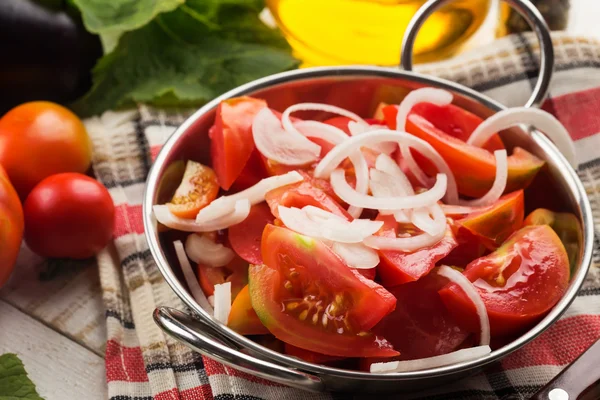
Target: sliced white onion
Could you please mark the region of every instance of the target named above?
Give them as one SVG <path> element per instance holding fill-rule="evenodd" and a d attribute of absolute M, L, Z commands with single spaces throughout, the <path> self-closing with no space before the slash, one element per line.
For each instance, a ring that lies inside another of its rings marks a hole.
<path fill-rule="evenodd" d="M 378 252 L 360 243 L 342 243 L 334 242 L 331 249 L 344 260 L 349 267 L 357 269 L 368 269 L 375 268 L 379 263 L 379 256 Z"/>
<path fill-rule="evenodd" d="M 447 192 L 445 198 L 447 204 L 456 204 L 458 201 L 458 193 L 455 179 L 453 174 L 448 165 L 436 150 L 428 143 L 405 132 L 394 131 L 387 129 L 372 131 L 357 136 L 354 136 L 341 143 L 332 149 L 319 163 L 315 169 L 314 173 L 315 177 L 322 178 L 328 178 L 332 172 L 344 159 L 348 157 L 356 150 L 363 146 L 371 145 L 384 142 L 395 142 L 399 144 L 406 143 L 418 151 L 433 162 L 439 173 L 446 174 L 447 178 Z"/>
<path fill-rule="evenodd" d="M 480 336 L 480 345 L 482 346 L 489 345 L 490 341 L 490 327 L 488 314 L 484 303 L 479 294 L 477 289 L 462 273 L 447 266 L 443 265 L 438 269 L 438 274 L 445 277 L 460 287 L 465 294 L 473 303 L 476 309 L 479 318 L 481 331 Z"/>
<path fill-rule="evenodd" d="M 458 350 L 454 352 L 442 355 L 414 360 L 384 362 L 371 364 L 370 369 L 370 373 L 381 373 L 404 372 L 415 371 L 440 367 L 464 362 L 474 360 L 490 353 L 491 353 L 491 347 L 487 346 L 480 346 Z"/>
<path fill-rule="evenodd" d="M 347 221 L 346 219 L 338 215 L 334 214 L 330 212 L 314 206 L 306 206 L 302 208 L 302 209 L 311 220 L 318 222 L 320 222 L 331 219 L 338 219 L 343 221 Z"/>
<path fill-rule="evenodd" d="M 411 210 L 400 210 L 393 213 L 395 221 L 402 224 L 412 223 L 411 222 Z"/>
<path fill-rule="evenodd" d="M 222 196 L 213 201 L 199 212 L 196 218 L 196 222 L 200 223 L 213 220 L 228 214 L 233 210 L 237 201 L 242 200 L 248 200 L 252 206 L 265 200 L 266 193 L 274 189 L 291 184 L 302 181 L 303 177 L 296 171 L 292 171 L 285 174 L 270 177 L 263 179 L 253 186 L 240 192 L 227 196 Z"/>
<path fill-rule="evenodd" d="M 333 144 L 338 144 L 349 138 L 348 135 L 340 129 L 332 125 L 326 124 L 322 122 L 309 120 L 301 121 L 294 122 L 293 126 L 303 135 L 307 137 L 321 139 Z"/>
<path fill-rule="evenodd" d="M 291 208 L 280 206 L 278 208 L 279 216 L 284 225 L 290 229 L 307 236 L 343 243 L 360 243 L 367 237 L 373 234 L 379 230 L 384 223 L 381 221 L 374 221 L 366 219 L 356 219 L 350 222 L 331 213 L 329 218 L 325 218 L 324 214 L 320 214 L 314 219 L 309 215 L 305 209 Z M 314 210 L 311 210 L 314 216 Z"/>
<path fill-rule="evenodd" d="M 262 155 L 283 165 L 303 165 L 317 160 L 320 154 L 321 147 L 308 139 L 296 130 L 288 131 L 281 127 L 281 123 L 271 110 L 265 108 L 258 112 L 253 121 L 252 128 L 253 137 L 255 145 Z"/>
<path fill-rule="evenodd" d="M 356 114 L 343 108 L 331 105 L 319 103 L 299 103 L 289 107 L 283 112 L 281 121 L 285 130 L 289 132 L 298 132 L 291 120 L 290 115 L 295 112 L 300 111 L 321 111 L 341 115 L 368 126 L 368 123 L 362 118 Z"/>
<path fill-rule="evenodd" d="M 369 187 L 369 169 L 365 158 L 360 150 L 350 155 L 350 159 L 354 167 L 355 174 L 356 180 L 355 190 L 359 193 L 363 194 L 367 194 Z M 347 211 L 354 218 L 359 218 L 363 210 L 363 208 L 354 205 L 350 205 Z"/>
<path fill-rule="evenodd" d="M 369 186 L 374 197 L 382 198 L 389 197 L 399 197 L 412 195 L 402 183 L 400 178 L 377 169 L 370 169 L 369 173 L 370 177 Z"/>
<path fill-rule="evenodd" d="M 214 316 L 220 323 L 227 324 L 232 302 L 231 282 L 226 282 L 222 284 L 218 284 L 214 285 Z"/>
<path fill-rule="evenodd" d="M 428 187 L 431 185 L 432 179 L 428 177 L 418 164 L 414 158 L 411 151 L 409 146 L 403 143 L 400 147 L 401 154 L 406 163 L 406 165 L 421 185 Z"/>
<path fill-rule="evenodd" d="M 569 133 L 563 125 L 551 114 L 540 109 L 532 108 L 519 107 L 503 110 L 498 112 L 481 123 L 473 132 L 466 143 L 476 146 L 481 147 L 496 133 L 509 128 L 522 124 L 532 125 L 550 138 L 573 167 L 577 168 L 578 164 L 576 158 L 575 147 L 572 139 Z"/>
<path fill-rule="evenodd" d="M 396 210 L 429 206 L 435 203 L 443 197 L 446 191 L 447 185 L 447 177 L 443 174 L 438 174 L 435 185 L 428 191 L 418 194 L 410 196 L 376 197 L 360 193 L 353 189 L 348 183 L 345 178 L 345 171 L 341 169 L 337 169 L 331 175 L 331 184 L 334 191 L 345 203 L 359 207 L 381 210 Z"/>
<path fill-rule="evenodd" d="M 386 125 L 371 124 L 367 125 L 353 121 L 348 122 L 348 128 L 351 136 L 363 134 L 370 131 L 376 130 L 387 129 Z M 375 145 L 367 147 L 379 153 L 390 154 L 394 152 L 397 148 L 397 144 L 392 142 L 385 142 Z"/>
<path fill-rule="evenodd" d="M 434 235 L 430 235 L 426 233 L 408 237 L 396 237 L 370 236 L 363 241 L 364 244 L 369 247 L 380 250 L 394 250 L 406 252 L 413 252 L 422 248 L 433 246 L 441 240 L 444 236 L 445 232 Z"/>
<path fill-rule="evenodd" d="M 190 234 L 187 238 L 185 244 L 185 249 L 188 257 L 196 263 L 212 267 L 219 267 L 227 265 L 234 257 L 235 253 L 230 248 L 226 247 L 219 243 L 215 243 L 212 239 L 204 235 Z"/>
<path fill-rule="evenodd" d="M 439 106 L 444 106 L 450 104 L 453 99 L 453 95 L 448 91 L 441 89 L 427 87 L 411 91 L 402 101 L 399 106 L 396 122 L 396 129 L 400 131 L 406 131 L 406 120 L 410 112 L 415 105 L 424 102 L 433 104 Z"/>
<path fill-rule="evenodd" d="M 405 174 L 397 163 L 390 157 L 384 154 L 382 154 L 377 157 L 375 165 L 376 169 L 396 177 L 398 178 L 398 183 L 402 185 L 406 192 L 410 195 L 414 194 L 414 190 L 410 182 Z"/>
<path fill-rule="evenodd" d="M 447 223 L 446 222 L 446 217 L 440 206 L 437 203 L 431 206 L 414 209 L 411 214 L 411 222 L 419 229 L 428 234 L 433 236 L 445 233 Z"/>
<path fill-rule="evenodd" d="M 463 200 L 459 203 L 464 206 L 477 207 L 485 207 L 494 204 L 502 195 L 506 187 L 508 175 L 508 166 L 506 150 L 496 150 L 494 154 L 496 161 L 496 175 L 492 186 L 486 194 L 480 198 L 472 200 Z"/>
<path fill-rule="evenodd" d="M 173 242 L 174 248 L 187 285 L 193 297 L 201 308 L 211 315 L 213 315 L 214 311 L 207 298 L 200 286 L 190 264 L 183 245 L 181 241 L 178 240 Z"/>
<path fill-rule="evenodd" d="M 470 214 L 476 212 L 485 210 L 488 207 L 473 207 L 463 206 L 451 205 L 441 204 L 440 206 L 443 212 L 447 215 L 463 215 Z"/>
<path fill-rule="evenodd" d="M 210 232 L 228 228 L 229 226 L 237 224 L 247 218 L 250 210 L 250 203 L 246 200 L 238 200 L 234 205 L 233 210 L 228 209 L 229 213 L 214 219 L 201 222 L 198 222 L 191 219 L 186 219 L 178 217 L 171 213 L 167 205 L 157 205 L 153 206 L 154 215 L 158 222 L 170 228 L 187 232 Z"/>

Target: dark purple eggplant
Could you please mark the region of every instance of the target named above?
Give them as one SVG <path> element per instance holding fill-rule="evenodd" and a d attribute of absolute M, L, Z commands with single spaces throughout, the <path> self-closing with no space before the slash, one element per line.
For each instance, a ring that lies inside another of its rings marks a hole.
<path fill-rule="evenodd" d="M 0 115 L 20 103 L 35 100 L 46 100 L 62 103 L 69 103 L 84 94 L 91 86 L 91 71 L 97 60 L 102 54 L 102 48 L 98 37 L 87 32 L 76 14 L 70 13 L 65 9 L 53 10 L 42 6 L 30 0 L 0 0 Z"/>

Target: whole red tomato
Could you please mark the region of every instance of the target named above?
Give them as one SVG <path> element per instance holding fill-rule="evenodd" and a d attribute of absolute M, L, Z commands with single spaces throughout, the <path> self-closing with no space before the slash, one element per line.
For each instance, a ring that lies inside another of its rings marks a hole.
<path fill-rule="evenodd" d="M 12 109 L 0 119 L 0 163 L 5 169 L 19 196 L 24 200 L 33 187 L 42 180 L 51 175 L 63 172 L 74 172 L 85 173 L 89 167 L 91 159 L 91 145 L 85 127 L 77 116 L 67 109 L 57 104 L 49 102 L 37 101 L 23 104 Z"/>
<path fill-rule="evenodd" d="M 24 205 L 25 225 L 25 239 L 28 246 L 36 253 L 45 257 L 84 259 L 95 255 L 109 243 L 113 233 L 115 212 L 112 199 L 107 189 L 94 179 L 78 173 L 62 173 L 48 177 L 41 182 L 31 191 Z"/>
<path fill-rule="evenodd" d="M 23 232 L 24 221 L 23 220 L 23 210 L 17 194 L 10 182 L 4 169 L 0 166 L 0 288 L 7 281 L 12 271 L 20 248 Z"/>

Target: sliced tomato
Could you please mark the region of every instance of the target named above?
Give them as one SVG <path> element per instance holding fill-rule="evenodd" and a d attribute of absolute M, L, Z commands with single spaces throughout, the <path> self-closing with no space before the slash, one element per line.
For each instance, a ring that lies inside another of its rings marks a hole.
<path fill-rule="evenodd" d="M 336 127 L 343 131 L 348 135 L 350 135 L 350 131 L 348 127 L 348 123 L 352 121 L 350 118 L 342 116 L 338 116 L 322 121 L 325 123 Z"/>
<path fill-rule="evenodd" d="M 468 338 L 469 332 L 460 327 L 444 306 L 438 292 L 448 281 L 435 273 L 431 273 L 417 281 L 404 284 L 388 289 L 397 299 L 396 309 L 377 324 L 373 331 L 382 336 L 387 338 L 401 354 L 393 360 L 409 360 L 437 356 L 454 351 Z M 390 361 L 382 359 L 370 359 L 368 364 L 375 362 Z"/>
<path fill-rule="evenodd" d="M 238 294 L 234 299 L 228 318 L 227 326 L 241 335 L 256 335 L 269 334 L 268 329 L 262 324 L 252 306 L 248 286 L 247 284 Z"/>
<path fill-rule="evenodd" d="M 370 280 L 375 280 L 376 274 L 376 268 L 370 268 L 368 269 L 357 269 L 357 272 L 361 274 L 364 277 Z"/>
<path fill-rule="evenodd" d="M 411 113 L 419 115 L 433 124 L 438 129 L 465 142 L 466 142 L 473 132 L 483 121 L 483 119 L 464 109 L 452 104 L 440 106 L 430 103 L 419 103 L 412 108 Z M 490 138 L 482 147 L 490 151 L 505 149 L 504 144 L 497 134 Z"/>
<path fill-rule="evenodd" d="M 211 155 L 212 165 L 215 170 L 220 185 L 224 190 L 228 190 L 241 173 L 249 159 L 254 149 L 254 143 L 252 135 L 252 123 L 255 116 L 259 111 L 267 106 L 264 100 L 248 97 L 240 97 L 226 100 L 220 103 L 217 109 L 214 126 L 209 132 L 211 143 Z"/>
<path fill-rule="evenodd" d="M 443 264 L 459 267 L 464 267 L 474 260 L 484 255 L 488 251 L 479 238 L 469 230 L 460 225 L 455 221 L 450 220 L 449 225 L 456 239 L 458 245 L 445 257 L 439 261 Z"/>
<path fill-rule="evenodd" d="M 456 222 L 458 224 L 467 229 L 472 233 L 490 250 L 494 250 L 498 247 L 513 233 L 523 225 L 524 213 L 524 195 L 522 190 L 519 190 L 502 197 L 494 204 L 489 208 L 470 214 Z"/>
<path fill-rule="evenodd" d="M 269 207 L 266 203 L 260 203 L 251 207 L 250 213 L 246 219 L 239 224 L 231 226 L 228 234 L 229 242 L 233 250 L 244 260 L 252 264 L 262 264 L 261 247 L 261 240 L 264 229 L 267 224 L 273 224 L 275 219 Z"/>
<path fill-rule="evenodd" d="M 499 248 L 495 252 L 471 262 L 463 273 L 476 287 L 487 309 L 492 335 L 507 335 L 519 333 L 536 323 L 559 301 L 566 291 L 569 281 L 569 267 L 567 254 L 559 238 L 548 225 L 524 227 L 515 233 Z M 444 303 L 460 324 L 474 333 L 479 329 L 478 318 L 473 304 L 456 284 L 450 284 L 439 292 Z"/>
<path fill-rule="evenodd" d="M 415 114 L 410 114 L 407 120 L 406 131 L 426 141 L 433 146 L 448 164 L 455 176 L 459 192 L 465 196 L 479 197 L 485 194 L 491 187 L 495 178 L 496 170 L 494 155 L 485 149 L 469 145 L 457 138 L 444 132 L 419 115 Z M 545 162 L 520 147 L 515 147 L 512 154 L 508 158 L 508 176 L 506 192 L 510 192 L 526 188 L 532 181 Z M 434 175 L 437 171 L 431 162 L 418 153 L 413 152 L 416 160 L 428 175 Z"/>
<path fill-rule="evenodd" d="M 327 355 L 300 348 L 286 343 L 284 348 L 285 354 L 293 356 L 305 361 L 316 364 L 324 364 L 344 359 L 345 357 Z"/>
<path fill-rule="evenodd" d="M 255 148 L 252 152 L 249 158 L 240 174 L 229 189 L 230 191 L 235 192 L 241 191 L 250 187 L 256 184 L 269 175 L 265 168 L 260 152 Z"/>
<path fill-rule="evenodd" d="M 340 204 L 337 199 L 328 181 L 316 178 L 314 178 L 305 172 L 299 171 L 304 179 L 300 182 L 280 187 L 270 191 L 264 196 L 273 214 L 277 217 L 279 217 L 278 206 L 293 207 L 301 208 L 310 205 L 315 206 L 352 221 L 352 218 Z"/>
<path fill-rule="evenodd" d="M 557 233 L 563 244 L 568 255 L 571 272 L 575 271 L 583 242 L 583 232 L 578 218 L 573 213 L 556 213 L 549 210 L 540 208 L 535 210 L 527 216 L 524 222 L 524 226 L 535 225 L 548 225 Z"/>
<path fill-rule="evenodd" d="M 184 175 L 179 186 L 175 192 L 170 202 L 167 204 L 170 211 L 177 216 L 181 218 L 195 218 L 199 211 L 206 206 L 216 198 L 219 190 L 219 185 L 214 171 L 210 168 L 194 161 L 188 160 L 186 164 Z"/>
<path fill-rule="evenodd" d="M 250 265 L 249 276 L 252 305 L 263 324 L 279 339 L 294 346 L 326 355 L 346 357 L 385 357 L 398 355 L 385 339 L 368 331 L 394 309 L 396 300 L 386 289 L 352 270 L 322 242 L 293 232 L 285 228 L 268 225 L 265 229 L 262 240 L 262 254 L 265 265 Z"/>
<path fill-rule="evenodd" d="M 434 245 L 412 252 L 406 252 L 394 250 L 380 250 L 380 263 L 377 267 L 377 272 L 382 282 L 385 287 L 390 287 L 409 282 L 415 281 L 427 274 L 435 267 L 436 262 L 446 256 L 457 244 L 452 232 L 449 228 L 443 239 Z M 392 215 L 378 215 L 377 220 L 384 221 L 384 225 L 376 234 L 380 236 L 397 237 L 399 224 L 397 223 Z"/>
<path fill-rule="evenodd" d="M 198 263 L 197 270 L 199 282 L 202 289 L 206 296 L 210 296 L 214 294 L 214 285 L 227 282 L 231 282 L 231 286 L 232 298 L 236 298 L 241 289 L 248 284 L 248 263 L 239 257 L 235 257 L 228 265 L 221 267 L 211 267 Z"/>

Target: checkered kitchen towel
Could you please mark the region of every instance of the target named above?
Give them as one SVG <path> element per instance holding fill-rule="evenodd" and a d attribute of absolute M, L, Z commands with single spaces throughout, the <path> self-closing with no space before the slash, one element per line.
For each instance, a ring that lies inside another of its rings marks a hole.
<path fill-rule="evenodd" d="M 107 319 L 106 369 L 109 398 L 113 400 L 180 399 L 331 399 L 331 394 L 311 394 L 254 378 L 201 356 L 166 336 L 153 322 L 152 313 L 156 306 L 164 305 L 184 309 L 183 305 L 166 284 L 153 261 L 143 236 L 141 205 L 145 179 L 152 161 L 163 142 L 185 118 L 185 113 L 165 112 L 141 106 L 136 110 L 128 112 L 110 112 L 86 121 L 94 146 L 94 168 L 97 178 L 108 187 L 116 204 L 117 216 L 114 245 L 98 256 L 99 268 Z M 593 265 L 585 286 L 564 317 L 535 341 L 503 360 L 501 365 L 482 374 L 427 394 L 427 398 L 525 399 L 546 383 L 600 336 L 600 243 L 596 242 Z M 600 41 L 555 34 L 553 39 L 556 50 L 556 71 L 549 98 L 543 107 L 556 115 L 574 136 L 580 164 L 579 175 L 584 183 L 593 206 L 595 223 L 600 226 L 600 60 Z M 530 94 L 537 72 L 537 45 L 531 35 L 507 37 L 484 49 L 449 61 L 421 66 L 420 72 L 443 77 L 471 87 L 509 106 L 523 105 Z"/>

